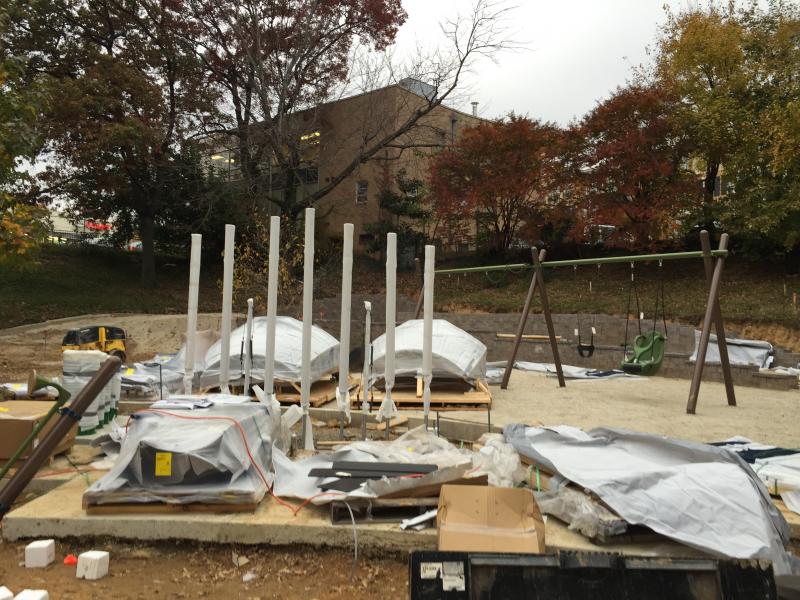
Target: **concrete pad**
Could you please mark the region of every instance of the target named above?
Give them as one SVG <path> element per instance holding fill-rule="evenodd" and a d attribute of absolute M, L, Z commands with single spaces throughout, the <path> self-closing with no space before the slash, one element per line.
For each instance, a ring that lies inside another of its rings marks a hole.
<path fill-rule="evenodd" d="M 353 543 L 353 530 L 351 524 L 335 525 L 330 524 L 328 507 L 307 505 L 295 516 L 268 496 L 254 513 L 226 514 L 201 514 L 87 515 L 81 507 L 82 495 L 87 486 L 84 479 L 68 482 L 55 490 L 12 511 L 3 519 L 2 532 L 4 539 L 15 540 L 37 537 L 60 538 L 85 536 L 147 541 L 178 539 L 223 543 L 283 545 L 299 544 L 351 548 Z M 656 542 L 595 545 L 554 518 L 547 518 L 546 541 L 548 549 L 564 549 L 622 553 L 644 556 L 707 557 L 704 553 L 663 538 Z M 437 529 L 401 531 L 398 523 L 358 523 L 357 527 L 359 548 L 405 551 L 416 549 L 435 549 L 437 545 Z"/>

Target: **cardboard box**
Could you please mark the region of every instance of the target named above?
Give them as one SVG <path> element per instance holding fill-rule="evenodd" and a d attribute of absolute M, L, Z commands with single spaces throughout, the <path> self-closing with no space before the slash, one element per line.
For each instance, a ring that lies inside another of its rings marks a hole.
<path fill-rule="evenodd" d="M 515 553 L 545 553 L 545 528 L 543 519 L 531 491 L 526 489 L 500 488 L 494 487 L 445 485 L 441 488 L 437 518 L 438 534 L 438 549 L 444 551 L 469 551 Z"/>
<path fill-rule="evenodd" d="M 15 400 L 13 401 L 0 402 L 0 463 L 4 463 L 17 449 L 38 423 L 56 402 L 29 400 Z M 52 428 L 57 421 L 60 415 L 56 413 L 33 441 L 21 458 L 26 458 Z M 73 445 L 77 432 L 77 422 L 54 450 L 53 455 L 64 452 Z"/>

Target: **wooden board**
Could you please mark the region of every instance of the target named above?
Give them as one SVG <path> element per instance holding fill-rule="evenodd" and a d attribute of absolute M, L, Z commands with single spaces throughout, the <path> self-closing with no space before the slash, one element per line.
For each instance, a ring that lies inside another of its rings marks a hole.
<path fill-rule="evenodd" d="M 319 407 L 331 401 L 335 400 L 336 396 L 337 382 L 332 379 L 318 381 L 313 383 L 309 398 L 310 407 Z M 301 388 L 299 384 L 294 382 L 276 382 L 276 396 L 279 402 L 283 404 L 300 404 L 301 400 Z M 352 388 L 358 382 L 352 375 L 349 380 L 350 390 L 353 397 Z"/>
<path fill-rule="evenodd" d="M 212 513 L 216 514 L 250 512 L 254 512 L 259 504 L 219 504 L 197 503 L 182 504 L 162 503 L 122 503 L 118 504 L 98 504 L 83 506 L 88 515 L 133 514 L 168 514 L 191 513 Z"/>
<path fill-rule="evenodd" d="M 488 411 L 491 406 L 491 393 L 486 383 L 482 380 L 477 380 L 474 390 L 464 382 L 446 382 L 432 385 L 430 404 L 432 411 L 442 411 L 473 410 Z M 392 390 L 392 399 L 399 410 L 421 410 L 423 406 L 421 379 L 411 379 L 398 382 Z M 379 389 L 373 389 L 371 402 L 373 406 L 379 406 L 384 397 L 384 391 Z M 356 399 L 352 399 L 352 408 L 360 408 L 360 402 Z"/>
<path fill-rule="evenodd" d="M 790 538 L 793 540 L 800 540 L 800 515 L 790 510 L 781 499 L 773 499 L 773 502 L 780 511 L 786 520 L 790 530 Z"/>

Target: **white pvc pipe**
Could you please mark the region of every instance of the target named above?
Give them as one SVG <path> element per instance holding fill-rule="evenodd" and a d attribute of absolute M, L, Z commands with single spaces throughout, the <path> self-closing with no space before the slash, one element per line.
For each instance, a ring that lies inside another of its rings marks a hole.
<path fill-rule="evenodd" d="M 223 289 L 221 333 L 220 380 L 220 392 L 229 393 L 230 345 L 233 279 L 234 257 L 235 225 L 226 224 L 225 229 L 224 256 Z"/>
<path fill-rule="evenodd" d="M 271 397 L 274 393 L 274 371 L 275 339 L 277 308 L 277 295 L 279 275 L 279 256 L 280 216 L 272 216 L 270 220 L 269 249 L 267 304 L 267 323 L 264 382 L 264 392 Z"/>
<path fill-rule="evenodd" d="M 249 395 L 252 364 L 252 338 L 253 316 L 253 298 L 247 299 L 247 316 L 245 332 L 244 347 L 245 356 L 244 365 L 244 384 L 243 395 Z"/>
<path fill-rule="evenodd" d="M 385 394 L 377 415 L 378 419 L 388 421 L 396 415 L 397 411 L 391 396 L 391 392 L 394 384 L 395 374 L 394 360 L 395 356 L 395 331 L 396 309 L 396 273 L 397 237 L 396 233 L 387 233 L 386 287 L 386 306 L 385 317 L 386 325 L 385 338 L 386 342 L 384 370 Z"/>
<path fill-rule="evenodd" d="M 435 270 L 435 245 L 425 245 L 425 252 L 424 275 L 423 279 L 424 307 L 423 336 L 422 370 L 423 382 L 423 403 L 425 424 L 427 425 L 430 407 L 430 388 L 432 380 L 432 350 L 434 278 Z"/>
<path fill-rule="evenodd" d="M 198 311 L 199 281 L 201 262 L 201 256 L 202 234 L 191 234 L 190 270 L 187 317 L 186 344 L 186 351 L 184 369 L 184 394 L 191 394 L 194 374 L 194 365 L 196 349 L 196 338 Z"/>
<path fill-rule="evenodd" d="M 364 346 L 364 361 L 362 373 L 361 390 L 362 395 L 361 408 L 364 413 L 366 419 L 366 414 L 369 410 L 369 402 L 371 354 L 371 302 L 364 301 L 365 313 Z"/>
<path fill-rule="evenodd" d="M 313 303 L 314 243 L 314 230 L 315 210 L 308 207 L 305 211 L 304 271 L 303 290 L 303 303 L 301 373 L 301 404 L 303 415 L 303 443 L 306 450 L 314 450 L 312 427 L 309 411 L 311 380 L 310 364 Z"/>
<path fill-rule="evenodd" d="M 352 272 L 353 260 L 353 232 L 354 228 L 352 224 L 346 223 L 343 230 L 343 250 L 340 331 L 339 366 L 339 383 L 337 397 L 337 402 L 340 413 L 344 413 L 349 423 L 350 419 L 349 370 L 351 311 Z"/>

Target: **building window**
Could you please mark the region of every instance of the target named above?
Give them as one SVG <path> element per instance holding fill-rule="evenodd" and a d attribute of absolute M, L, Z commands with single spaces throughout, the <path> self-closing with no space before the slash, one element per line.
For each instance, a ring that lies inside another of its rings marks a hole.
<path fill-rule="evenodd" d="M 356 204 L 364 204 L 367 202 L 368 194 L 368 181 L 364 180 L 359 180 L 356 184 Z"/>

